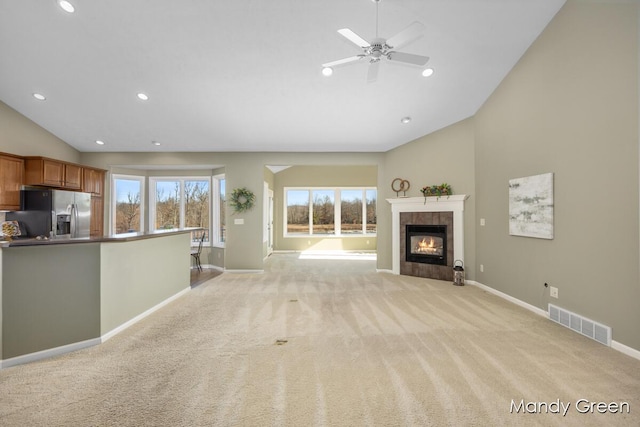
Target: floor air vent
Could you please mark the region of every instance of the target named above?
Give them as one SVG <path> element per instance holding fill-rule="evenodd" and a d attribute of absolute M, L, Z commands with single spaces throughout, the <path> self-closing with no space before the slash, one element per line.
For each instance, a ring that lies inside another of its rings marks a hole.
<path fill-rule="evenodd" d="M 581 334 L 597 341 L 607 346 L 611 346 L 611 328 L 556 306 L 549 304 L 548 308 L 549 314 L 549 318 L 554 321 Z"/>

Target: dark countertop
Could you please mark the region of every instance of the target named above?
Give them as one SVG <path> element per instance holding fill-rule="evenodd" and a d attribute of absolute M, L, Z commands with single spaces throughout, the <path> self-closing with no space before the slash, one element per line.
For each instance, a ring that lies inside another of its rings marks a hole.
<path fill-rule="evenodd" d="M 67 244 L 94 243 L 128 242 L 140 240 L 180 234 L 187 233 L 194 231 L 202 230 L 202 228 L 194 227 L 186 228 L 162 230 L 158 230 L 151 232 L 139 232 L 119 234 L 100 237 L 78 238 L 63 238 L 63 237 L 51 239 L 21 238 L 10 241 L 0 241 L 0 247 L 5 248 L 30 246 L 49 245 Z"/>

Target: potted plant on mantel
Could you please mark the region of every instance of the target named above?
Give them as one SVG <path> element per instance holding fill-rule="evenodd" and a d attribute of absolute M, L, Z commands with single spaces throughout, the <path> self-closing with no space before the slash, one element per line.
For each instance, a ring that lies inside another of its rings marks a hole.
<path fill-rule="evenodd" d="M 425 205 L 426 203 L 426 197 L 433 196 L 440 197 L 444 195 L 448 196 L 454 194 L 450 185 L 446 183 L 443 183 L 439 185 L 425 186 L 420 190 L 425 198 Z"/>

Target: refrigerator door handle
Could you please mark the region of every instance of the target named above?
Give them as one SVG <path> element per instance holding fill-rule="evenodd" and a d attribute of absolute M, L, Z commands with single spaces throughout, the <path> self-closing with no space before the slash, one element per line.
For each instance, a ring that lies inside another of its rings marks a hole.
<path fill-rule="evenodd" d="M 56 213 L 53 209 L 51 212 L 51 225 L 50 236 L 48 237 L 52 238 L 56 236 L 57 220 Z"/>
<path fill-rule="evenodd" d="M 70 224 L 70 237 L 77 237 L 76 235 L 77 219 L 77 208 L 75 204 L 71 204 L 70 207 L 71 207 Z"/>

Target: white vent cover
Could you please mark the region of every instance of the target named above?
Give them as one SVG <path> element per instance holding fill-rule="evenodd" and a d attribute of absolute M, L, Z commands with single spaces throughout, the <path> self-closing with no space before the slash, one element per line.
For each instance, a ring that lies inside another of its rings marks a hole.
<path fill-rule="evenodd" d="M 595 340 L 607 346 L 611 346 L 611 328 L 556 306 L 549 304 L 548 306 L 549 318 L 554 321 L 583 335 Z"/>

